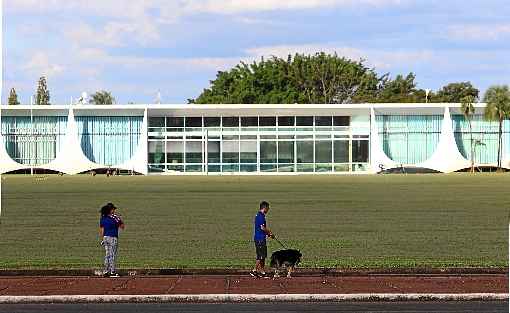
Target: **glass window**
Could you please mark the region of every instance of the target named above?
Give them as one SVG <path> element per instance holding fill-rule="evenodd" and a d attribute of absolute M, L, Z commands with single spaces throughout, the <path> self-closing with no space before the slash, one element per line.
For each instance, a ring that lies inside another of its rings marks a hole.
<path fill-rule="evenodd" d="M 220 142 L 218 141 L 208 141 L 207 145 L 208 163 L 220 163 Z"/>
<path fill-rule="evenodd" d="M 334 141 L 334 162 L 337 163 L 349 163 L 349 141 Z"/>
<path fill-rule="evenodd" d="M 295 126 L 295 120 L 294 116 L 281 116 L 279 117 L 278 118 L 278 125 L 281 126 L 285 127 L 286 126 Z"/>
<path fill-rule="evenodd" d="M 276 125 L 276 117 L 260 117 L 259 120 L 259 125 L 263 127 L 275 127 Z"/>
<path fill-rule="evenodd" d="M 158 141 L 150 141 L 148 144 L 148 163 L 155 164 L 160 164 L 165 163 L 165 159 L 164 142 Z"/>
<path fill-rule="evenodd" d="M 239 117 L 223 117 L 223 127 L 239 127 Z"/>
<path fill-rule="evenodd" d="M 221 168 L 220 165 L 208 165 L 208 172 L 217 173 L 217 172 L 221 172 Z"/>
<path fill-rule="evenodd" d="M 241 141 L 240 146 L 241 151 L 240 152 L 241 159 L 241 163 L 257 163 L 257 141 Z"/>
<path fill-rule="evenodd" d="M 258 125 L 258 117 L 241 117 L 241 126 L 244 127 L 257 127 Z"/>
<path fill-rule="evenodd" d="M 190 142 L 186 142 L 186 160 L 185 158 L 186 163 L 202 163 L 202 142 L 196 141 L 188 141 Z"/>
<path fill-rule="evenodd" d="M 274 141 L 261 141 L 260 144 L 260 162 L 263 163 L 276 163 L 277 161 L 277 149 L 276 142 Z"/>
<path fill-rule="evenodd" d="M 297 116 L 296 119 L 296 125 L 299 126 L 313 126 L 313 117 L 311 116 Z"/>
<path fill-rule="evenodd" d="M 204 120 L 204 126 L 207 127 L 220 127 L 221 122 L 221 118 L 219 117 L 205 117 Z"/>
<path fill-rule="evenodd" d="M 187 172 L 202 172 L 202 165 L 186 165 L 185 170 Z"/>
<path fill-rule="evenodd" d="M 167 117 L 167 127 L 169 128 L 184 127 L 184 117 Z"/>
<path fill-rule="evenodd" d="M 165 127 L 165 117 L 150 117 L 149 120 L 149 127 Z"/>
<path fill-rule="evenodd" d="M 167 163 L 184 163 L 184 147 L 183 142 L 175 141 L 177 142 L 168 142 L 166 143 L 167 153 Z"/>
<path fill-rule="evenodd" d="M 330 116 L 316 116 L 315 119 L 315 126 L 332 126 L 332 117 Z"/>
<path fill-rule="evenodd" d="M 261 164 L 260 167 L 260 171 L 263 172 L 277 172 L 277 164 Z"/>
<path fill-rule="evenodd" d="M 334 116 L 333 119 L 333 125 L 336 126 L 349 126 L 350 124 L 350 117 L 348 116 Z"/>
<path fill-rule="evenodd" d="M 315 163 L 331 163 L 332 161 L 332 141 L 316 141 L 315 144 Z"/>
<path fill-rule="evenodd" d="M 369 155 L 369 144 L 368 140 L 353 140 L 352 143 L 352 162 L 355 163 L 355 162 L 368 163 Z"/>
<path fill-rule="evenodd" d="M 257 164 L 241 164 L 240 169 L 241 172 L 256 172 L 257 170 Z"/>
<path fill-rule="evenodd" d="M 223 141 L 223 149 L 222 153 L 223 157 L 223 163 L 239 163 L 239 141 Z"/>
<path fill-rule="evenodd" d="M 173 172 L 184 172 L 184 165 L 168 165 L 167 168 L 168 171 Z"/>
<path fill-rule="evenodd" d="M 296 142 L 297 156 L 297 163 L 313 163 L 314 161 L 314 146 L 313 141 L 298 141 Z"/>
<path fill-rule="evenodd" d="M 282 141 L 278 142 L 278 163 L 294 163 L 294 142 L 292 141 Z"/>
<path fill-rule="evenodd" d="M 202 118 L 200 117 L 186 117 L 185 123 L 186 127 L 201 128 L 202 126 Z"/>
<path fill-rule="evenodd" d="M 148 171 L 151 173 L 160 173 L 165 171 L 165 165 L 162 164 L 158 165 L 150 164 L 148 166 Z"/>

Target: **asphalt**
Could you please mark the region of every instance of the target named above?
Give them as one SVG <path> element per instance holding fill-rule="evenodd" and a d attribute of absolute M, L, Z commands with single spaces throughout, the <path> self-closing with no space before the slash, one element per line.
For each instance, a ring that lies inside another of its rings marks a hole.
<path fill-rule="evenodd" d="M 137 312 L 152 313 L 175 312 L 222 312 L 227 313 L 241 312 L 245 313 L 276 312 L 282 313 L 299 312 L 355 312 L 394 313 L 400 312 L 417 313 L 446 312 L 450 313 L 481 312 L 487 313 L 502 312 L 508 312 L 508 301 L 474 302 L 379 302 L 375 303 L 367 302 L 318 303 L 277 303 L 263 304 L 257 303 L 213 304 L 73 304 L 51 305 L 0 305 L 0 313 L 28 313 L 43 312 L 62 313 L 66 312 L 83 313 L 133 313 Z"/>

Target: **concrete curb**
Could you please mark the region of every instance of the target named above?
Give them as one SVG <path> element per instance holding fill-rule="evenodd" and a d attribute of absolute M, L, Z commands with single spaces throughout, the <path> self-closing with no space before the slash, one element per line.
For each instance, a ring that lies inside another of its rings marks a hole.
<path fill-rule="evenodd" d="M 495 301 L 508 300 L 508 294 L 500 293 L 478 293 L 456 294 L 388 294 L 378 293 L 371 294 L 367 293 L 365 294 L 276 294 L 272 295 L 264 294 L 211 294 L 189 295 L 80 295 L 66 296 L 62 295 L 58 296 L 0 296 L 0 304 L 43 304 L 74 303 L 213 303 L 266 302 L 318 302 L 375 301 Z"/>
<path fill-rule="evenodd" d="M 296 276 L 315 276 L 319 275 L 336 276 L 362 276 L 385 275 L 410 275 L 414 276 L 421 275 L 439 275 L 443 276 L 448 275 L 508 275 L 508 268 L 447 268 L 441 269 L 421 268 L 399 269 L 348 269 L 326 268 L 298 268 L 296 271 Z M 123 276 L 132 276 L 136 275 L 155 276 L 180 275 L 220 275 L 224 276 L 231 275 L 246 275 L 250 269 L 175 269 L 169 268 L 167 269 L 123 269 L 118 272 Z M 72 269 L 70 270 L 0 270 L 0 275 L 5 277 L 10 276 L 96 276 L 101 274 L 101 271 L 94 269 Z"/>

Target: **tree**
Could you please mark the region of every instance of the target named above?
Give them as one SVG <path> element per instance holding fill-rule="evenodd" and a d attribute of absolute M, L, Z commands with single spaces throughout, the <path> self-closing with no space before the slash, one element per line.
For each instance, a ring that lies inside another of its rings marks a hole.
<path fill-rule="evenodd" d="M 471 155 L 470 153 L 471 165 L 471 172 L 474 173 L 474 145 L 473 141 L 472 124 L 471 118 L 475 111 L 473 104 L 476 100 L 475 96 L 469 95 L 468 96 L 464 96 L 461 100 L 461 110 L 464 116 L 468 121 L 469 125 L 470 137 L 470 147 Z"/>
<path fill-rule="evenodd" d="M 362 60 L 357 62 L 333 55 L 322 53 L 311 55 L 296 54 L 285 59 L 274 57 L 249 64 L 242 62 L 230 70 L 218 72 L 216 79 L 210 82 L 210 87 L 206 89 L 195 99 L 188 99 L 190 103 L 204 104 L 209 103 L 332 103 L 364 102 L 375 98 L 383 80 L 375 72 L 364 65 Z"/>
<path fill-rule="evenodd" d="M 8 100 L 8 105 L 18 105 L 21 103 L 19 103 L 17 94 L 15 88 L 13 88 L 10 90 L 10 94 Z"/>
<path fill-rule="evenodd" d="M 426 95 L 425 90 L 415 88 L 417 85 L 415 81 L 416 77 L 414 73 L 409 73 L 407 76 L 397 75 L 394 80 L 388 78 L 384 80 L 375 100 L 370 102 L 389 103 L 408 103 L 425 102 Z"/>
<path fill-rule="evenodd" d="M 98 105 L 111 105 L 115 103 L 115 99 L 110 92 L 102 90 L 103 91 L 97 91 L 95 94 L 91 95 L 91 99 L 90 103 Z"/>
<path fill-rule="evenodd" d="M 460 82 L 458 83 L 451 83 L 441 88 L 434 97 L 431 98 L 433 102 L 456 103 L 461 103 L 463 98 L 470 96 L 476 99 L 479 97 L 479 90 L 472 85 L 471 82 Z"/>
<path fill-rule="evenodd" d="M 501 151 L 502 145 L 502 128 L 504 119 L 510 117 L 510 91 L 509 86 L 503 85 L 498 85 L 489 87 L 484 96 L 484 102 L 486 102 L 485 115 L 486 119 L 499 122 L 498 142 L 498 146 L 497 163 L 498 169 L 501 169 L 501 163 L 502 155 Z"/>
<path fill-rule="evenodd" d="M 47 87 L 47 85 L 46 78 L 43 76 L 39 78 L 38 84 L 36 98 L 36 104 L 39 105 L 49 105 L 50 103 L 50 93 Z"/>

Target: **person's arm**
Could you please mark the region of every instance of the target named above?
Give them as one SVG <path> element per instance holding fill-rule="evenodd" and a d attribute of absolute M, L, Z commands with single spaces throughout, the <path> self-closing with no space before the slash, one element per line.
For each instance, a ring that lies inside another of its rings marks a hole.
<path fill-rule="evenodd" d="M 274 235 L 269 228 L 267 228 L 264 224 L 260 226 L 262 227 L 261 228 L 265 233 L 268 237 L 273 238 L 274 238 Z"/>
<path fill-rule="evenodd" d="M 121 219 L 119 226 L 123 231 L 125 229 L 125 225 L 123 221 Z"/>
<path fill-rule="evenodd" d="M 99 230 L 100 240 L 100 244 L 103 245 L 104 245 L 104 227 L 100 226 Z"/>

